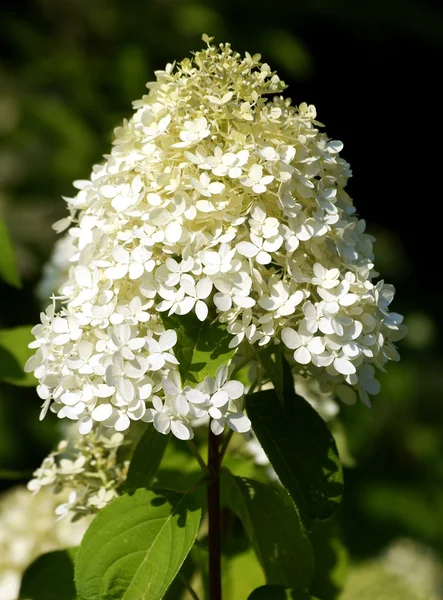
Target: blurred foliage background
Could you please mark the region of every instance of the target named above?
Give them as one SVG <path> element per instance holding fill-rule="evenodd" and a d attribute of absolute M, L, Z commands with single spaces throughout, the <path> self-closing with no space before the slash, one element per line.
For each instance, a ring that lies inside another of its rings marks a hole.
<path fill-rule="evenodd" d="M 339 523 L 355 569 L 352 573 L 355 587 L 345 598 L 410 598 L 412 583 L 396 589 L 395 566 L 408 545 L 416 559 L 404 570 L 434 584 L 426 598 L 443 597 L 443 587 L 438 574 L 443 549 L 443 375 L 441 332 L 440 235 L 437 228 L 442 218 L 439 175 L 441 156 L 439 77 L 443 55 L 443 15 L 436 0 L 282 0 L 246 2 L 230 0 L 36 0 L 27 2 L 4 0 L 0 25 L 0 213 L 8 224 L 17 252 L 24 287 L 19 290 L 0 284 L 0 327 L 10 327 L 37 322 L 39 309 L 34 290 L 56 237 L 50 224 L 65 214 L 62 196 L 72 194 L 71 181 L 89 177 L 90 168 L 108 150 L 114 126 L 131 113 L 131 101 L 142 96 L 154 70 L 201 47 L 203 31 L 216 37 L 216 42 L 228 41 L 239 51 L 259 52 L 289 85 L 288 94 L 296 104 L 305 101 L 315 104 L 330 136 L 345 143 L 343 154 L 355 172 L 349 188 L 360 214 L 368 220 L 369 231 L 376 236 L 377 267 L 382 276 L 397 286 L 396 310 L 404 314 L 411 333 L 401 345 L 402 362 L 390 366 L 371 411 L 362 406 L 342 407 L 338 435 L 347 440 L 343 455 L 347 466 L 345 500 Z M 38 423 L 39 401 L 33 389 L 0 385 L 0 466 L 5 469 L 33 470 L 59 437 L 54 417 Z M 374 584 L 381 555 L 384 559 L 391 551 L 391 567 Z M 435 565 L 436 573 L 420 569 L 421 562 Z M 2 490 L 11 485 L 11 481 L 1 481 Z"/>

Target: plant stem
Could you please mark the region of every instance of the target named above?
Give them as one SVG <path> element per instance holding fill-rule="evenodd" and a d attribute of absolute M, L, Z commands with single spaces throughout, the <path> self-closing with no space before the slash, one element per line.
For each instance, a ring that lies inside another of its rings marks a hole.
<path fill-rule="evenodd" d="M 199 452 L 195 444 L 192 440 L 188 440 L 187 443 L 202 470 L 205 474 L 205 475 L 209 475 L 210 473 L 208 467 L 205 463 L 203 458 Z"/>
<path fill-rule="evenodd" d="M 225 454 L 233 435 L 233 430 L 229 430 L 229 431 L 226 435 L 222 446 L 220 452 L 220 465 L 222 462 Z"/>
<path fill-rule="evenodd" d="M 199 597 L 186 579 L 186 578 L 183 574 L 179 572 L 178 575 L 182 582 L 185 588 L 194 600 L 199 600 Z"/>
<path fill-rule="evenodd" d="M 220 499 L 220 440 L 209 427 L 208 452 L 208 466 L 211 477 L 211 481 L 208 487 L 208 514 L 209 528 L 208 535 L 209 557 L 209 596 L 210 600 L 222 600 L 221 571 L 221 522 Z"/>

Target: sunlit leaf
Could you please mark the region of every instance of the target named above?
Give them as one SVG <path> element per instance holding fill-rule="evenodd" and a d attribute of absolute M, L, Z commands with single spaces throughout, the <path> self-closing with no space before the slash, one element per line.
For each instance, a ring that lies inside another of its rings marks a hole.
<path fill-rule="evenodd" d="M 31 326 L 21 326 L 16 328 L 0 330 L 0 380 L 9 383 L 19 386 L 27 386 L 31 387 L 37 385 L 37 381 L 32 373 L 25 373 L 23 369 L 27 361 L 36 350 L 28 349 L 28 344 L 35 339 L 31 331 Z"/>
<path fill-rule="evenodd" d="M 160 600 L 177 574 L 195 540 L 200 521 L 201 511 L 189 494 L 179 494 L 174 492 L 139 489 L 132 493 L 123 495 L 115 500 L 98 514 L 87 531 L 80 546 L 76 561 L 75 574 L 77 591 L 83 600 Z"/>

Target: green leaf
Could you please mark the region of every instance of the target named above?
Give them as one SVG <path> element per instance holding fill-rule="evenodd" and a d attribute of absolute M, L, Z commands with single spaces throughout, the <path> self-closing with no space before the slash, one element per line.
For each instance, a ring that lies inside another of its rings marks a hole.
<path fill-rule="evenodd" d="M 37 382 L 33 374 L 24 372 L 24 367 L 28 359 L 34 354 L 35 350 L 28 348 L 28 344 L 35 339 L 31 331 L 32 326 L 21 326 L 11 329 L 6 329 L 0 330 L 0 380 L 9 383 L 19 386 L 24 386 L 29 387 L 36 386 Z"/>
<path fill-rule="evenodd" d="M 149 426 L 139 441 L 134 451 L 129 468 L 128 473 L 123 489 L 124 492 L 150 486 L 156 473 L 165 452 L 169 439 L 169 435 L 164 435 L 156 431 L 153 426 Z"/>
<path fill-rule="evenodd" d="M 263 484 L 244 478 L 234 477 L 228 473 L 223 476 L 223 481 L 229 484 L 231 489 L 230 500 L 230 508 L 241 520 L 265 573 L 267 582 L 273 584 L 280 584 L 286 586 L 296 586 L 301 589 L 308 589 L 314 570 L 314 561 L 311 545 L 298 513 L 290 496 L 283 488 Z"/>
<path fill-rule="evenodd" d="M 3 220 L 0 219 L 0 278 L 4 280 L 7 283 L 20 289 L 22 286 L 17 269 L 15 257 L 15 254 L 8 230 Z"/>
<path fill-rule="evenodd" d="M 77 596 L 74 583 L 74 570 L 73 561 L 69 550 L 64 550 L 47 553 L 37 558 L 26 570 L 23 576 L 20 589 L 19 598 L 25 600 L 75 600 Z"/>
<path fill-rule="evenodd" d="M 347 573 L 348 561 L 348 553 L 341 540 L 339 528 L 334 519 L 325 521 L 317 521 L 313 529 L 310 534 L 310 539 L 314 552 L 316 569 L 314 575 L 311 585 L 311 591 L 316 594 L 323 600 L 336 600 L 344 584 Z"/>
<path fill-rule="evenodd" d="M 270 460 L 282 483 L 290 492 L 306 523 L 309 524 L 311 518 L 327 519 L 338 509 L 343 490 L 343 474 L 335 442 L 326 424 L 308 402 L 295 394 L 290 366 L 279 352 L 276 360 L 282 361 L 283 382 L 279 386 L 279 390 L 266 390 L 247 396 L 246 405 L 248 415 L 251 420 L 253 429 Z M 269 373 L 272 381 L 273 374 Z"/>
<path fill-rule="evenodd" d="M 75 573 L 77 592 L 83 600 L 160 600 L 178 572 L 195 540 L 200 521 L 201 511 L 189 494 L 180 494 L 169 491 L 139 489 L 131 494 L 125 494 L 115 500 L 98 514 L 88 529 L 80 546 L 76 562 Z"/>
<path fill-rule="evenodd" d="M 318 600 L 317 598 L 301 590 L 286 588 L 282 586 L 271 585 L 267 585 L 256 589 L 249 597 L 248 600 Z"/>
<path fill-rule="evenodd" d="M 162 320 L 166 329 L 175 329 L 178 339 L 174 351 L 179 363 L 179 369 L 183 385 L 194 385 L 201 382 L 208 376 L 214 376 L 221 365 L 228 363 L 236 352 L 236 348 L 229 348 L 229 343 L 233 340 L 232 335 L 227 332 L 225 324 L 200 322 L 194 314 L 188 314 L 183 316 L 175 315 L 162 315 Z"/>

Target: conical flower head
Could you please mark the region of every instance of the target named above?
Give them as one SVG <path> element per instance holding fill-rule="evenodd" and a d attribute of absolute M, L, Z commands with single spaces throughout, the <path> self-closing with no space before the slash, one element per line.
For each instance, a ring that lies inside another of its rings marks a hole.
<path fill-rule="evenodd" d="M 231 346 L 283 343 L 298 377 L 314 377 L 349 401 L 357 391 L 365 401 L 379 389 L 374 370 L 397 356 L 393 343 L 402 336 L 401 316 L 388 310 L 394 289 L 382 282 L 374 283 L 372 238 L 365 233 L 365 222 L 358 219 L 345 186 L 351 171 L 341 154 L 342 143 L 328 138 L 316 121 L 315 107 L 303 103 L 297 107 L 279 94 L 285 86 L 259 55 L 242 57 L 225 44 L 215 47 L 207 37 L 207 48 L 178 64 L 156 72 L 156 81 L 147 85 L 150 93 L 134 103 L 135 114 L 116 129 L 113 148 L 103 164 L 94 167 L 90 180 L 74 182 L 79 193 L 66 201 L 71 215 L 54 226 L 60 230 L 72 223 L 69 233 L 74 242 L 68 281 L 59 289 L 64 301 L 59 313 L 51 306 L 35 330 L 37 352 L 28 365 L 40 381 L 38 393 L 57 415 L 79 421 L 80 432 L 88 432 L 95 424 L 125 430 L 133 420 L 153 421 L 157 430 L 187 439 L 193 436 L 193 424 L 204 417 L 211 418 L 213 431 L 220 433 L 227 424 L 240 433 L 249 429 L 249 420 L 242 414 L 241 385 L 229 380 L 226 364 L 212 381 L 182 389 L 174 348 L 178 336 L 163 326 L 162 315 L 194 313 L 199 320 L 219 320 L 232 335 Z"/>

